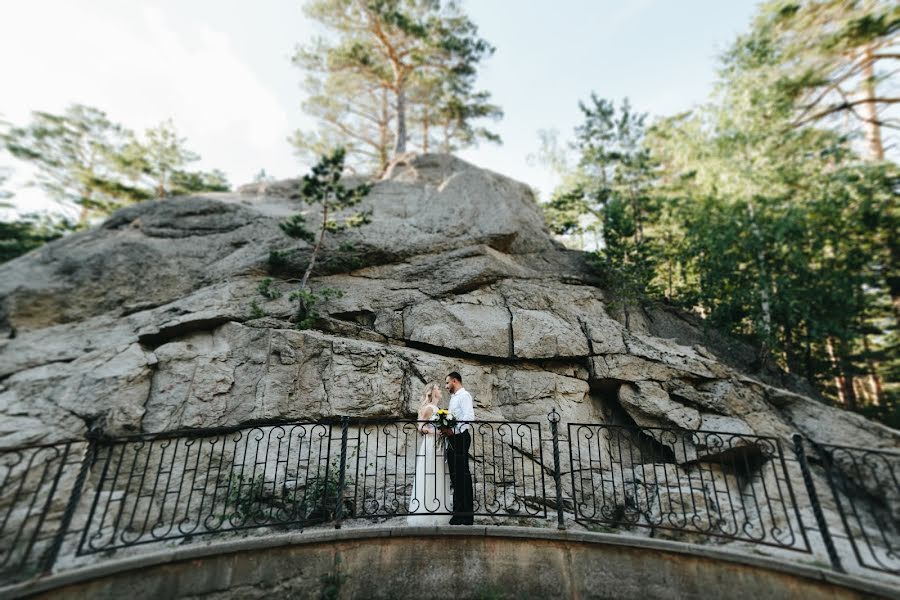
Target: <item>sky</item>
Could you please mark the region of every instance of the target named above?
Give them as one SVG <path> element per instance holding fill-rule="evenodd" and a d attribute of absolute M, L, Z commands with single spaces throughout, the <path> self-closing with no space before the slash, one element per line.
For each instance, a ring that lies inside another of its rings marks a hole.
<path fill-rule="evenodd" d="M 308 42 L 319 29 L 303 15 L 301 0 L 57 0 L 0 0 L 4 6 L 0 23 L 0 118 L 21 126 L 29 122 L 31 110 L 61 112 L 73 102 L 101 108 L 112 120 L 138 132 L 171 118 L 189 148 L 203 157 L 193 168 L 224 170 L 233 186 L 249 182 L 262 169 L 278 178 L 296 177 L 309 168 L 294 156 L 287 138 L 296 129 L 316 126 L 302 111 L 301 73 L 289 60 L 297 44 Z M 465 0 L 463 7 L 479 28 L 479 33 L 498 49 L 481 67 L 478 83 L 505 112 L 504 119 L 492 127 L 503 139 L 502 146 L 487 144 L 459 153 L 463 159 L 532 185 L 545 197 L 556 183 L 554 175 L 529 159 L 539 148 L 538 130 L 556 129 L 566 141 L 580 120 L 578 104 L 592 93 L 618 100 L 628 97 L 635 109 L 655 115 L 674 114 L 705 101 L 714 83 L 718 55 L 748 26 L 757 2 L 749 0 L 527 0 Z M 38 189 L 23 187 L 31 176 L 28 167 L 0 154 L 0 166 L 13 166 L 14 176 L 10 183 L 18 212 L 45 210 L 55 206 Z"/>

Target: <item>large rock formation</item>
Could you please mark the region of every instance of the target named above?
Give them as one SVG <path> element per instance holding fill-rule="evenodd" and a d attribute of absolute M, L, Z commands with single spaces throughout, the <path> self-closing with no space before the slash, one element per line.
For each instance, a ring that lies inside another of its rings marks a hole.
<path fill-rule="evenodd" d="M 784 439 L 795 430 L 817 440 L 881 448 L 898 446 L 897 432 L 816 401 L 806 385 L 771 372 L 749 372 L 753 349 L 709 331 L 693 316 L 663 305 L 629 305 L 603 292 L 581 253 L 565 250 L 549 236 L 531 192 L 527 186 L 444 155 L 419 155 L 399 160 L 363 203 L 372 211 L 372 224 L 334 235 L 312 285 L 340 289 L 344 296 L 328 301 L 316 329 L 299 331 L 292 328 L 290 293 L 311 249 L 283 235 L 277 224 L 283 217 L 305 208 L 296 197 L 296 182 L 244 187 L 240 192 L 143 203 L 119 211 L 97 228 L 67 237 L 0 267 L 0 444 L 6 446 L 79 437 L 95 425 L 112 434 L 229 425 L 275 417 L 315 418 L 326 415 L 411 416 L 423 384 L 458 369 L 476 400 L 479 419 L 542 419 L 555 407 L 566 421 L 631 423 L 772 435 Z M 270 300 L 259 295 L 258 284 L 270 275 L 282 297 Z M 272 250 L 285 250 L 286 262 L 274 271 L 268 259 Z"/>

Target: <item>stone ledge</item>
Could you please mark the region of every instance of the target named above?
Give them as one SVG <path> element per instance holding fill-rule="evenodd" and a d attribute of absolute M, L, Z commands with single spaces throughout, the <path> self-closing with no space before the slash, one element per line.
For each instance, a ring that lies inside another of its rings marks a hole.
<path fill-rule="evenodd" d="M 897 588 L 886 583 L 871 581 L 858 576 L 837 573 L 823 568 L 771 558 L 748 555 L 701 545 L 616 534 L 521 527 L 473 526 L 398 527 L 394 525 L 368 528 L 355 528 L 307 531 L 194 545 L 190 547 L 168 549 L 142 555 L 104 561 L 98 564 L 0 588 L 0 598 L 20 598 L 129 571 L 180 562 L 256 550 L 383 538 L 433 537 L 438 536 L 452 537 L 525 539 L 625 547 L 671 553 L 759 568 L 816 581 L 886 598 L 900 598 Z"/>

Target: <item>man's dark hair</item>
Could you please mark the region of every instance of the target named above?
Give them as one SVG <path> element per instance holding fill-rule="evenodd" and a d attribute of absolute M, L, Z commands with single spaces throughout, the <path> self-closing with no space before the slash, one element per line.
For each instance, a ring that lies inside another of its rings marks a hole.
<path fill-rule="evenodd" d="M 460 383 L 462 383 L 462 377 L 459 373 L 454 371 L 454 372 L 449 373 L 448 376 L 449 378 L 454 379 Z"/>

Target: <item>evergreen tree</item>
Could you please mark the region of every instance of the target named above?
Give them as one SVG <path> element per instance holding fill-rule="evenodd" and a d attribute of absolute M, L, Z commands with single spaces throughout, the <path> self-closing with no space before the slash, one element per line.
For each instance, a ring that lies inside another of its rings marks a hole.
<path fill-rule="evenodd" d="M 185 170 L 185 165 L 200 158 L 185 147 L 186 140 L 178 136 L 170 120 L 146 131 L 142 139 L 119 124 L 112 122 L 101 110 L 81 105 L 72 105 L 61 116 L 43 112 L 33 112 L 33 123 L 24 127 L 11 127 L 0 135 L 3 144 L 14 157 L 32 164 L 37 168 L 37 184 L 52 198 L 64 204 L 74 204 L 81 207 L 77 227 L 85 227 L 91 217 L 108 215 L 117 208 L 126 204 L 149 199 L 211 191 L 230 191 L 225 174 L 218 170 L 209 172 Z"/>
<path fill-rule="evenodd" d="M 122 126 L 110 121 L 105 113 L 97 109 L 77 104 L 70 106 L 61 116 L 45 112 L 34 112 L 32 124 L 24 127 L 12 127 L 3 133 L 2 141 L 6 148 L 14 157 L 32 163 L 37 169 L 37 185 L 52 198 L 66 204 L 75 204 L 81 208 L 78 224 L 84 226 L 92 214 L 106 214 L 125 203 L 148 198 L 147 192 L 122 181 L 117 158 L 127 143 L 129 133 Z"/>
<path fill-rule="evenodd" d="M 473 121 L 482 117 L 499 118 L 499 109 L 488 102 L 489 94 L 473 90 L 479 62 L 492 54 L 494 49 L 477 35 L 477 28 L 454 1 L 426 0 L 314 0 L 306 5 L 307 14 L 334 33 L 333 39 L 319 38 L 310 46 L 299 48 L 294 61 L 312 75 L 306 82 L 311 95 L 305 106 L 323 125 L 319 133 L 300 133 L 293 139 L 303 153 L 320 152 L 342 141 L 362 165 L 383 168 L 391 156 L 405 152 L 410 138 L 411 119 L 419 119 L 421 149 L 429 146 L 432 127 L 443 129 L 445 148 L 475 143 L 478 139 L 497 140 L 495 134 L 474 125 Z"/>
<path fill-rule="evenodd" d="M 5 185 L 11 174 L 11 170 L 4 167 L 0 167 L 0 208 L 11 206 L 3 201 L 7 200 L 13 196 L 12 192 L 4 188 Z"/>
<path fill-rule="evenodd" d="M 874 160 L 871 142 L 862 156 L 854 144 L 857 132 L 829 122 L 828 116 L 839 113 L 822 104 L 817 118 L 809 118 L 810 102 L 852 79 L 834 79 L 839 60 L 862 56 L 851 70 L 864 71 L 864 55 L 855 50 L 824 65 L 825 44 L 815 28 L 800 18 L 808 8 L 875 11 L 885 5 L 875 2 L 844 3 L 816 2 L 794 3 L 776 19 L 771 15 L 775 2 L 765 5 L 750 35 L 741 37 L 724 56 L 716 93 L 708 104 L 692 112 L 661 119 L 645 130 L 643 119 L 595 98 L 582 109 L 585 119 L 575 136 L 579 160 L 545 210 L 557 231 L 583 230 L 585 219 L 595 218 L 602 226 L 601 256 L 604 266 L 640 294 L 665 297 L 704 316 L 710 324 L 747 339 L 760 347 L 758 368 L 771 363 L 816 382 L 825 396 L 845 406 L 897 424 L 900 362 L 897 353 L 896 298 L 900 171 L 893 162 Z M 836 19 L 833 28 L 845 42 L 852 27 L 866 28 L 865 43 L 881 40 L 870 31 L 892 31 L 883 18 Z M 860 87 L 853 97 L 868 98 Z"/>
<path fill-rule="evenodd" d="M 268 174 L 264 168 L 261 168 L 259 172 L 254 176 L 253 183 L 271 183 L 275 181 L 275 177 Z"/>
<path fill-rule="evenodd" d="M 320 122 L 317 131 L 296 131 L 290 139 L 302 161 L 311 162 L 339 147 L 345 147 L 355 166 L 369 171 L 382 172 L 386 169 L 392 153 L 392 124 L 394 113 L 390 105 L 389 90 L 378 83 L 353 71 L 337 71 L 329 73 L 322 61 L 328 56 L 325 50 L 316 50 L 307 57 L 300 50 L 295 58 L 295 63 L 304 65 L 311 74 L 307 77 L 304 86 L 308 96 L 302 105 L 304 112 Z"/>
<path fill-rule="evenodd" d="M 176 170 L 171 172 L 169 194 L 171 196 L 183 196 L 207 192 L 228 192 L 232 190 L 225 173 L 218 169 L 214 169 L 210 171 L 188 171 Z"/>
<path fill-rule="evenodd" d="M 345 214 L 342 222 L 335 221 L 335 214 L 354 208 L 367 195 L 371 188 L 370 184 L 361 184 L 348 189 L 341 181 L 344 171 L 345 151 L 341 147 L 328 155 L 323 157 L 302 180 L 300 194 L 304 202 L 321 210 L 321 221 L 316 232 L 308 229 L 304 215 L 298 213 L 281 223 L 281 229 L 291 237 L 303 240 L 314 246 L 298 288 L 290 297 L 298 302 L 296 321 L 298 328 L 308 328 L 313 324 L 317 315 L 315 307 L 319 301 L 327 299 L 334 291 L 327 289 L 313 292 L 308 289 L 308 283 L 321 252 L 327 234 L 361 226 L 369 222 L 369 213 L 361 212 Z"/>
<path fill-rule="evenodd" d="M 72 230 L 73 225 L 66 221 L 55 221 L 46 216 L 28 215 L 11 221 L 0 221 L 0 263 L 11 260 L 63 235 Z"/>
<path fill-rule="evenodd" d="M 871 162 L 885 160 L 884 131 L 900 129 L 900 116 L 895 108 L 900 101 L 896 93 L 896 65 L 900 58 L 896 48 L 900 40 L 900 4 L 883 0 L 773 0 L 762 5 L 749 33 L 739 38 L 727 57 L 727 68 L 735 77 L 767 79 L 774 100 L 784 105 L 791 113 L 790 126 L 797 127 L 808 125 L 825 126 L 842 133 L 857 134 L 865 139 L 866 156 Z M 889 242 L 889 252 L 883 267 L 886 272 L 886 284 L 891 296 L 895 327 L 900 327 L 900 242 L 894 234 Z"/>
<path fill-rule="evenodd" d="M 900 120 L 887 118 L 887 110 L 900 99 L 891 94 L 890 78 L 900 56 L 896 51 L 900 36 L 900 5 L 884 0 L 771 0 L 761 6 L 749 33 L 740 37 L 733 50 L 734 67 L 741 69 L 773 69 L 778 75 L 772 83 L 794 110 L 791 122 L 796 126 L 815 123 L 840 124 L 838 117 L 847 117 L 847 122 L 863 128 L 868 156 L 875 161 L 884 159 L 883 127 L 898 128 Z"/>
<path fill-rule="evenodd" d="M 626 99 L 617 110 L 613 103 L 592 94 L 589 103 L 578 103 L 585 121 L 575 129 L 576 141 L 573 146 L 580 157 L 574 174 L 567 178 L 566 185 L 556 191 L 545 209 L 552 227 L 561 233 L 584 232 L 581 215 L 586 215 L 599 225 L 602 237 L 602 247 L 597 251 L 599 262 L 608 284 L 624 295 L 632 297 L 647 290 L 654 277 L 653 239 L 646 232 L 648 218 L 657 210 L 653 196 L 654 164 L 644 143 L 646 114 L 634 113 Z"/>
<path fill-rule="evenodd" d="M 200 159 L 199 155 L 187 149 L 186 139 L 178 135 L 172 120 L 168 119 L 157 126 L 146 130 L 142 138 L 132 135 L 129 142 L 117 157 L 118 163 L 132 185 L 151 192 L 154 197 L 163 198 L 207 191 L 229 191 L 230 187 L 224 174 L 217 170 L 208 173 L 187 171 L 185 166 Z"/>

